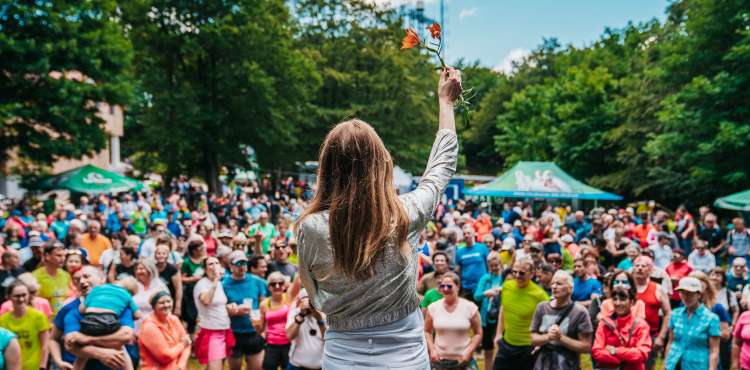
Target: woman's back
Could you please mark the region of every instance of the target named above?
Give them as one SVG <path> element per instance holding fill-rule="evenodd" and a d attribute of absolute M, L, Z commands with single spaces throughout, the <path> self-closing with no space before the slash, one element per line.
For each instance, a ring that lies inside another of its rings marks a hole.
<path fill-rule="evenodd" d="M 305 216 L 299 226 L 299 258 L 301 279 L 313 299 L 314 305 L 327 315 L 328 323 L 333 330 L 350 330 L 378 326 L 402 319 L 418 308 L 419 300 L 417 293 L 417 247 L 419 234 L 431 216 L 450 178 L 455 172 L 458 147 L 455 131 L 442 129 L 438 131 L 426 170 L 415 190 L 399 197 L 406 211 L 409 223 L 407 240 L 410 247 L 408 256 L 404 256 L 391 241 L 374 263 L 374 273 L 368 278 L 358 279 L 333 269 L 333 258 L 329 232 L 329 211 L 323 211 Z"/>

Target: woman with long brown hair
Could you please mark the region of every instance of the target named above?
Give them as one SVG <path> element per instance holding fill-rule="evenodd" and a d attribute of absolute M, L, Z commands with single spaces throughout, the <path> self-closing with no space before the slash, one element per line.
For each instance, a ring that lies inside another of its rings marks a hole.
<path fill-rule="evenodd" d="M 459 70 L 447 69 L 441 73 L 437 97 L 440 103 L 439 127 L 425 171 L 415 191 L 398 196 L 393 184 L 393 161 L 383 142 L 373 128 L 365 122 L 355 119 L 338 124 L 330 131 L 322 145 L 319 162 L 317 191 L 310 205 L 300 218 L 297 228 L 301 280 L 310 296 L 313 308 L 326 313 L 329 329 L 325 334 L 323 369 L 340 369 L 397 364 L 406 369 L 429 369 L 430 365 L 423 333 L 423 323 L 417 292 L 417 248 L 418 236 L 431 216 L 449 180 L 455 172 L 458 147 L 455 129 L 453 103 L 461 91 L 461 76 Z"/>

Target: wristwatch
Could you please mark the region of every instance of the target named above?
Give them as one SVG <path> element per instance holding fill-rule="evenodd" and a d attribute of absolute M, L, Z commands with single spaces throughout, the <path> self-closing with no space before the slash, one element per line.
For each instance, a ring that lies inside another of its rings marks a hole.
<path fill-rule="evenodd" d="M 322 320 L 318 320 L 317 322 L 319 326 L 325 326 L 326 324 L 325 320 L 321 319 Z"/>
<path fill-rule="evenodd" d="M 609 351 L 610 355 L 613 355 L 613 357 L 616 353 L 616 349 L 615 347 L 611 347 Z"/>
<path fill-rule="evenodd" d="M 294 321 L 298 324 L 301 325 L 304 321 L 304 316 L 300 314 L 297 314 L 295 317 Z M 300 319 L 299 321 L 297 320 Z"/>

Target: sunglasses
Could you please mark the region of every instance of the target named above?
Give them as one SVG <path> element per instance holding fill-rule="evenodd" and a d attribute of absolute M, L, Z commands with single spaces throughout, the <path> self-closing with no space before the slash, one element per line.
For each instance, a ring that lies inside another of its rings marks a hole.
<path fill-rule="evenodd" d="M 520 278 L 524 277 L 528 272 L 527 271 L 513 270 L 510 272 L 515 276 L 519 277 Z"/>
<path fill-rule="evenodd" d="M 234 266 L 239 267 L 247 266 L 247 261 L 240 261 L 233 263 Z"/>
<path fill-rule="evenodd" d="M 68 250 L 66 253 L 66 255 L 82 255 L 82 253 L 81 251 L 76 249 L 77 250 Z"/>
<path fill-rule="evenodd" d="M 562 260 L 557 258 L 552 258 L 554 259 L 548 259 L 548 262 L 552 264 L 559 264 L 563 261 Z"/>
<path fill-rule="evenodd" d="M 439 289 L 446 290 L 452 290 L 454 286 L 450 284 L 440 284 L 439 287 Z"/>
<path fill-rule="evenodd" d="M 269 286 L 272 287 L 282 287 L 284 286 L 284 282 L 269 282 Z"/>
<path fill-rule="evenodd" d="M 613 286 L 630 286 L 630 282 L 627 280 L 616 280 L 613 282 Z"/>

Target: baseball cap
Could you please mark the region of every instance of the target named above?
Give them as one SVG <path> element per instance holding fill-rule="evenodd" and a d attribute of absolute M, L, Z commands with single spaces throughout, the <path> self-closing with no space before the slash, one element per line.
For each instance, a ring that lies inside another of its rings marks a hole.
<path fill-rule="evenodd" d="M 515 249 L 516 245 L 515 239 L 511 237 L 506 237 L 508 238 L 504 239 L 501 247 L 501 250 L 505 250 L 506 251 Z"/>
<path fill-rule="evenodd" d="M 565 243 L 571 243 L 575 240 L 573 238 L 570 234 L 566 234 L 561 237 L 561 241 Z"/>
<path fill-rule="evenodd" d="M 542 243 L 536 242 L 532 242 L 530 246 L 531 249 L 542 250 L 543 250 L 544 247 L 543 247 Z"/>
<path fill-rule="evenodd" d="M 220 231 L 217 236 L 219 238 L 231 238 L 233 237 L 232 233 L 228 230 L 226 229 L 224 229 Z"/>
<path fill-rule="evenodd" d="M 672 253 L 675 254 L 679 254 L 683 256 L 686 256 L 686 253 L 682 248 L 676 247 L 672 249 Z"/>
<path fill-rule="evenodd" d="M 229 257 L 230 261 L 232 264 L 236 264 L 240 262 L 246 262 L 249 260 L 248 259 L 246 255 L 243 251 L 237 250 L 230 253 Z"/>
<path fill-rule="evenodd" d="M 679 285 L 676 290 L 682 290 L 692 292 L 703 292 L 703 287 L 701 283 L 697 278 L 691 277 L 686 277 L 679 280 Z"/>
<path fill-rule="evenodd" d="M 216 257 L 219 258 L 227 256 L 231 253 L 232 253 L 232 249 L 226 246 L 222 245 L 218 247 L 216 253 Z"/>
<path fill-rule="evenodd" d="M 28 246 L 31 247 L 40 247 L 45 245 L 44 241 L 39 237 L 30 237 L 29 240 Z"/>

